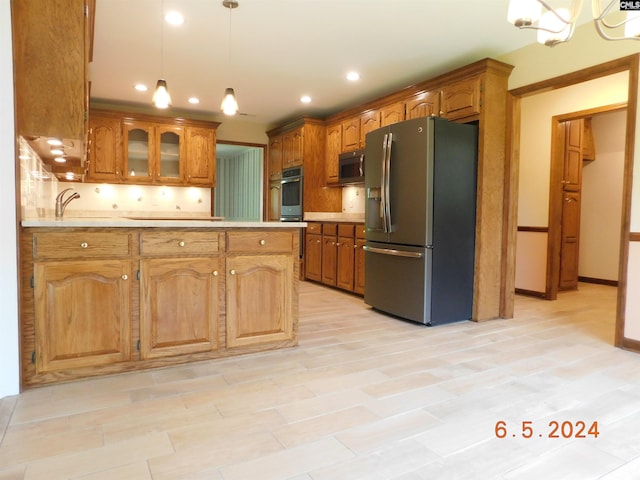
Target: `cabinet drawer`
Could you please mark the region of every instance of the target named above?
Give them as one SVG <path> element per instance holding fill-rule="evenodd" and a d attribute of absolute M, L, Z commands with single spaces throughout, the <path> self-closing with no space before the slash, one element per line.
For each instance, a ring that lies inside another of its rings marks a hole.
<path fill-rule="evenodd" d="M 320 223 L 308 223 L 307 228 L 306 230 L 307 234 L 321 234 L 322 232 L 322 224 Z"/>
<path fill-rule="evenodd" d="M 337 224 L 333 223 L 325 223 L 327 224 L 323 224 L 323 234 L 329 236 L 337 236 Z"/>
<path fill-rule="evenodd" d="M 33 256 L 40 259 L 49 258 L 53 259 L 91 257 L 118 256 L 129 256 L 131 252 L 131 234 L 127 233 L 65 232 L 34 234 L 33 247 Z"/>
<path fill-rule="evenodd" d="M 352 224 L 339 224 L 338 227 L 338 236 L 343 237 L 354 237 L 354 225 Z"/>
<path fill-rule="evenodd" d="M 293 248 L 293 232 L 262 232 L 256 231 L 254 232 L 231 232 L 227 233 L 227 251 L 231 253 L 242 252 L 292 252 Z"/>
<path fill-rule="evenodd" d="M 173 231 L 171 232 L 145 232 L 141 234 L 140 245 L 140 251 L 141 255 L 158 255 L 207 254 L 218 253 L 219 249 L 219 234 L 212 232 L 199 232 Z"/>
<path fill-rule="evenodd" d="M 356 238 L 359 239 L 365 239 L 365 229 L 364 224 L 358 224 L 355 226 Z"/>

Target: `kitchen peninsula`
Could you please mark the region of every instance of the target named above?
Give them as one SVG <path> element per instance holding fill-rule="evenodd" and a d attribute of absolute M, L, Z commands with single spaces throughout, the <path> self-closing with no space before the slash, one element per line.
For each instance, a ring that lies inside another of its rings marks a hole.
<path fill-rule="evenodd" d="M 22 383 L 25 388 L 61 381 L 218 358 L 297 345 L 298 330 L 298 279 L 299 231 L 307 224 L 300 222 L 230 222 L 202 218 L 168 219 L 70 217 L 62 219 L 26 219 L 22 221 L 21 246 L 21 277 Z"/>

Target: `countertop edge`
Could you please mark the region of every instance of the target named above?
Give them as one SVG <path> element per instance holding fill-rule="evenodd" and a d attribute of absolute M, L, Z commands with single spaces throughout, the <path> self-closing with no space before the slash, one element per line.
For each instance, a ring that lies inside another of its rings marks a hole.
<path fill-rule="evenodd" d="M 27 228 L 36 228 L 40 227 L 55 228 L 89 228 L 93 227 L 98 228 L 108 227 L 119 228 L 209 228 L 213 229 L 220 228 L 305 228 L 308 222 L 267 222 L 245 221 L 222 221 L 200 220 L 136 220 L 121 218 L 106 219 L 84 218 L 74 218 L 64 219 L 59 220 L 51 219 L 30 219 L 22 220 L 21 226 Z"/>

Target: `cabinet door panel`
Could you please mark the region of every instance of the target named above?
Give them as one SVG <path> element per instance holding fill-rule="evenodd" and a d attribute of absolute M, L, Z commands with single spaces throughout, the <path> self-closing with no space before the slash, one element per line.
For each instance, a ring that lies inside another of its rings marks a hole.
<path fill-rule="evenodd" d="M 226 294 L 227 334 L 226 343 L 229 348 L 279 341 L 291 340 L 293 336 L 293 300 L 291 286 L 294 280 L 294 267 L 292 255 L 248 255 L 227 257 Z"/>
<path fill-rule="evenodd" d="M 400 122 L 405 119 L 404 102 L 397 102 L 386 106 L 380 109 L 380 126 L 385 126 Z"/>
<path fill-rule="evenodd" d="M 221 262 L 218 257 L 208 258 L 155 259 L 141 261 L 141 328 L 140 332 L 141 358 L 145 359 L 215 350 L 218 344 L 219 280 Z"/>
<path fill-rule="evenodd" d="M 156 181 L 160 181 L 164 184 L 172 184 L 181 183 L 184 175 L 182 171 L 183 157 L 183 131 L 182 127 L 160 125 L 156 127 L 156 134 L 155 136 L 157 143 L 155 147 L 156 151 L 155 165 Z"/>
<path fill-rule="evenodd" d="M 471 78 L 471 79 L 460 81 L 447 86 L 442 89 L 441 108 L 441 115 L 449 119 L 457 119 L 476 114 L 480 112 L 480 78 Z"/>
<path fill-rule="evenodd" d="M 192 185 L 215 186 L 215 141 L 216 143 L 215 131 L 211 129 L 186 127 L 185 132 L 187 176 L 187 183 Z"/>
<path fill-rule="evenodd" d="M 89 163 L 88 180 L 111 181 L 119 181 L 121 178 L 122 162 L 121 147 L 122 137 L 120 120 L 112 118 L 100 118 L 98 117 L 89 119 L 90 133 L 90 144 L 88 153 Z"/>
<path fill-rule="evenodd" d="M 342 151 L 342 124 L 338 124 L 327 127 L 325 169 L 327 183 L 338 183 L 338 170 L 339 166 L 338 161 L 339 156 Z"/>
<path fill-rule="evenodd" d="M 153 155 L 153 136 L 152 127 L 148 124 L 141 122 L 125 122 L 123 130 L 124 139 L 125 177 L 132 183 L 151 183 L 154 173 L 151 169 L 151 159 Z"/>
<path fill-rule="evenodd" d="M 346 152 L 347 151 L 357 150 L 360 146 L 360 117 L 353 117 L 355 118 L 348 119 L 342 122 L 342 150 Z"/>
<path fill-rule="evenodd" d="M 412 119 L 430 116 L 439 114 L 439 95 L 434 92 L 424 92 L 413 96 L 405 102 L 406 115 L 406 119 Z"/>
<path fill-rule="evenodd" d="M 337 281 L 336 277 L 337 269 L 337 237 L 323 235 L 322 256 L 322 283 L 329 285 L 335 286 Z"/>
<path fill-rule="evenodd" d="M 131 266 L 129 261 L 90 260 L 35 264 L 36 366 L 37 373 L 107 364 L 130 359 L 130 290 Z"/>
<path fill-rule="evenodd" d="M 337 268 L 336 283 L 337 287 L 350 291 L 352 291 L 354 287 L 354 237 L 339 237 L 337 248 Z"/>
<path fill-rule="evenodd" d="M 307 233 L 306 238 L 305 261 L 305 278 L 319 282 L 322 282 L 322 236 L 320 235 Z"/>

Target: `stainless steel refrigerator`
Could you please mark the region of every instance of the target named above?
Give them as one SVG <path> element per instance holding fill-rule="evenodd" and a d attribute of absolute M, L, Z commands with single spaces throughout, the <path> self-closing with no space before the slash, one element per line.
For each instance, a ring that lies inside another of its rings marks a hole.
<path fill-rule="evenodd" d="M 394 124 L 366 134 L 365 175 L 366 198 L 365 211 L 365 303 L 381 311 L 409 320 L 429 325 L 433 325 L 471 319 L 473 301 L 477 151 L 477 125 L 459 124 L 438 117 L 426 117 Z"/>

